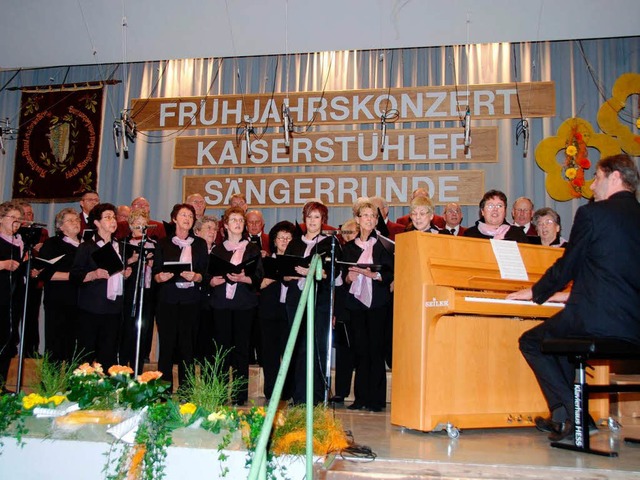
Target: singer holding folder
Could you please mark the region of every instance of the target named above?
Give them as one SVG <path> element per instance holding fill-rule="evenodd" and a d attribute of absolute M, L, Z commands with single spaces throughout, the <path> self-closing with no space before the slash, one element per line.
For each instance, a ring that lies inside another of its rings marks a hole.
<path fill-rule="evenodd" d="M 0 205 L 0 385 L 3 391 L 8 374 L 11 358 L 17 353 L 16 346 L 18 338 L 18 326 L 21 316 L 24 291 L 24 286 L 23 278 L 25 274 L 22 259 L 24 252 L 24 244 L 17 232 L 20 226 L 23 213 L 21 206 L 15 202 L 5 202 Z"/>
<path fill-rule="evenodd" d="M 325 384 L 325 377 L 324 372 L 326 363 L 328 344 L 330 301 L 330 283 L 327 273 L 328 269 L 325 267 L 322 281 L 317 284 L 317 290 L 314 328 L 315 332 L 314 379 L 314 403 L 320 403 L 324 400 Z M 303 258 L 318 253 L 325 257 L 331 250 L 331 238 L 322 234 L 322 225 L 328 221 L 328 208 L 318 201 L 312 201 L 305 204 L 302 211 L 304 223 L 306 227 L 306 233 L 300 237 L 294 238 L 287 247 L 286 254 L 293 255 Z M 293 400 L 294 404 L 304 404 L 306 399 L 306 315 L 300 328 L 292 362 L 294 370 Z M 285 276 L 284 281 L 287 286 L 286 307 L 290 327 L 292 325 L 309 269 L 301 266 L 295 266 L 297 276 Z"/>
<path fill-rule="evenodd" d="M 124 279 L 130 275 L 132 268 L 124 268 L 118 244 L 113 237 L 117 227 L 116 207 L 109 203 L 100 203 L 93 208 L 89 215 L 89 225 L 92 225 L 96 232 L 92 239 L 85 240 L 78 248 L 70 273 L 70 279 L 78 285 L 78 349 L 83 359 L 90 362 L 95 360 L 101 364 L 105 371 L 113 365 L 117 364 L 118 339 L 123 305 L 123 291 Z M 112 260 L 114 251 L 120 262 L 119 269 L 115 271 L 114 261 L 103 263 L 108 256 L 101 254 L 110 248 L 114 249 L 111 253 Z"/>
<path fill-rule="evenodd" d="M 359 233 L 357 237 L 343 246 L 343 261 L 356 262 L 357 266 L 345 266 L 343 276 L 348 293 L 346 297 L 345 305 L 349 314 L 354 336 L 353 343 L 356 369 L 354 385 L 355 402 L 347 408 L 354 410 L 365 409 L 375 412 L 383 410 L 386 405 L 385 326 L 391 301 L 390 285 L 393 280 L 394 266 L 394 256 L 378 238 L 375 228 L 378 220 L 377 208 L 367 200 L 358 206 L 355 219 L 359 226 Z M 370 263 L 372 267 L 364 267 Z"/>
<path fill-rule="evenodd" d="M 197 329 L 200 309 L 200 290 L 197 285 L 203 281 L 207 269 L 208 255 L 206 242 L 201 238 L 193 235 L 192 230 L 196 215 L 194 207 L 188 204 L 175 204 L 171 213 L 171 221 L 175 226 L 175 234 L 171 237 L 165 237 L 159 240 L 156 248 L 152 270 L 155 279 L 158 284 L 157 297 L 156 320 L 159 338 L 159 352 L 158 369 L 163 373 L 164 379 L 173 384 L 173 365 L 174 353 L 177 353 L 178 365 L 178 379 L 181 384 L 186 378 L 187 368 L 192 368 L 194 360 L 194 344 L 198 333 Z M 165 262 L 191 263 L 191 269 L 172 274 L 165 266 Z"/>
<path fill-rule="evenodd" d="M 62 257 L 52 265 L 48 265 L 39 271 L 38 279 L 44 281 L 45 341 L 45 346 L 51 360 L 58 361 L 71 361 L 76 350 L 77 324 L 77 285 L 70 281 L 70 272 L 80 241 L 79 236 L 81 229 L 80 215 L 74 208 L 64 208 L 56 216 L 55 221 L 56 235 L 47 239 L 41 248 L 39 254 L 40 258 L 51 259 Z"/>
<path fill-rule="evenodd" d="M 211 253 L 213 264 L 214 256 L 233 265 L 248 264 L 239 272 L 227 273 L 223 276 L 213 272 L 210 284 L 213 289 L 211 300 L 214 323 L 214 338 L 219 348 L 231 351 L 225 358 L 223 367 L 225 372 L 232 366 L 234 377 L 246 381 L 232 399 L 237 405 L 243 405 L 248 399 L 249 358 L 252 322 L 258 305 L 258 293 L 264 274 L 260 247 L 245 238 L 245 225 L 246 219 L 244 210 L 239 207 L 230 207 L 224 213 L 222 220 L 226 238 L 221 247 L 213 249 Z"/>

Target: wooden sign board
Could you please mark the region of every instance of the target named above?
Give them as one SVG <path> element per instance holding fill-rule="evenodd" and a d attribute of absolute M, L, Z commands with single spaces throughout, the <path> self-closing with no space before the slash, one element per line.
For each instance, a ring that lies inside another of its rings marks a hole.
<path fill-rule="evenodd" d="M 328 206 L 350 206 L 361 196 L 381 196 L 387 200 L 390 205 L 408 205 L 413 190 L 420 187 L 427 188 L 434 203 L 440 206 L 453 201 L 463 205 L 477 205 L 485 190 L 484 183 L 484 170 L 441 170 L 437 171 L 417 170 L 401 171 L 354 172 L 350 171 L 309 173 L 249 174 L 230 174 L 185 176 L 183 180 L 183 199 L 194 193 L 200 193 L 205 199 L 207 208 L 226 208 L 232 195 L 239 193 L 244 194 L 248 204 L 261 208 L 278 207 L 298 207 L 312 199 L 320 199 Z"/>
<path fill-rule="evenodd" d="M 268 134 L 259 139 L 251 139 L 252 156 L 247 156 L 247 143 L 243 140 L 238 144 L 235 136 L 230 135 L 208 136 L 186 136 L 175 138 L 174 168 L 200 168 L 215 169 L 246 166 L 255 167 L 342 165 L 362 166 L 366 165 L 434 163 L 497 162 L 497 127 L 480 127 L 472 129 L 472 143 L 468 153 L 464 154 L 464 132 L 462 128 L 420 129 L 388 129 L 384 150 L 381 149 L 382 138 L 380 130 L 329 132 L 309 132 L 303 135 L 292 135 L 289 148 L 285 148 L 285 140 L 282 134 Z"/>
<path fill-rule="evenodd" d="M 398 123 L 460 120 L 468 105 L 473 119 L 493 119 L 548 117 L 555 116 L 555 87 L 553 82 L 531 82 L 458 86 L 433 86 L 318 92 L 302 92 L 163 98 L 133 99 L 132 104 L 132 119 L 136 122 L 138 130 L 188 129 L 235 129 L 243 123 L 250 123 L 255 127 L 274 127 L 282 125 L 282 108 L 284 103 L 288 102 L 291 120 L 298 129 L 306 130 L 310 125 L 327 125 L 379 123 L 382 115 L 391 110 L 398 110 Z"/>

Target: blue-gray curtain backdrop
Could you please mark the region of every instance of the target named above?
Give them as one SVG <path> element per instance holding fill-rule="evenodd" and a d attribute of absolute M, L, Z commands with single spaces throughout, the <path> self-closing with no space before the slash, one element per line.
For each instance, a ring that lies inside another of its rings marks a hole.
<path fill-rule="evenodd" d="M 0 72 L 0 119 L 8 118 L 14 128 L 19 120 L 20 92 L 8 90 L 13 87 L 94 81 L 113 77 L 123 82 L 106 88 L 98 189 L 101 199 L 116 204 L 129 204 L 134 197 L 143 195 L 151 202 L 153 219 L 167 219 L 172 206 L 182 200 L 182 182 L 185 175 L 213 174 L 212 170 L 173 170 L 174 139 L 179 135 L 202 135 L 208 133 L 233 133 L 228 131 L 189 130 L 182 132 L 142 132 L 131 147 L 129 159 L 116 157 L 112 136 L 112 124 L 123 108 L 129 108 L 133 98 L 259 93 L 332 90 L 421 86 L 457 85 L 462 89 L 468 84 L 544 81 L 554 81 L 556 89 L 556 117 L 546 119 L 529 119 L 531 137 L 528 157 L 523 158 L 522 145 L 515 145 L 516 120 L 474 121 L 474 125 L 498 125 L 499 162 L 495 164 L 454 164 L 376 167 L 380 169 L 484 169 L 485 187 L 503 190 L 511 201 L 522 195 L 532 198 L 536 207 L 549 206 L 560 212 L 567 237 L 576 208 L 585 203 L 584 198 L 561 203 L 553 200 L 545 192 L 545 174 L 535 163 L 534 148 L 543 138 L 553 135 L 563 121 L 576 115 L 590 122 L 598 132 L 596 114 L 620 74 L 640 71 L 640 37 L 611 39 L 511 44 L 506 43 L 449 47 L 388 50 L 321 52 L 302 55 L 160 61 L 121 65 L 96 65 Z M 6 154 L 1 156 L 0 185 L 2 200 L 11 198 L 16 141 L 5 141 Z M 230 168 L 230 174 L 327 171 L 330 167 Z M 300 208 L 271 208 L 263 210 L 267 228 L 280 220 L 301 219 Z M 78 204 L 33 204 L 37 220 L 53 225 L 54 216 L 61 208 Z M 351 216 L 351 205 L 330 209 L 330 224 L 339 225 Z M 402 127 L 454 127 L 458 122 L 433 122 L 429 123 L 404 123 Z M 635 125 L 639 109 L 636 95 L 627 102 L 627 113 Z M 477 207 L 464 207 L 465 225 L 472 225 L 477 218 Z M 390 217 L 395 218 L 407 213 L 407 207 L 392 207 Z M 597 161 L 597 153 L 590 148 L 590 160 Z M 222 209 L 216 208 L 207 212 L 220 215 Z M 378 128 L 374 124 L 359 128 Z M 323 129 L 352 128 L 337 126 Z"/>

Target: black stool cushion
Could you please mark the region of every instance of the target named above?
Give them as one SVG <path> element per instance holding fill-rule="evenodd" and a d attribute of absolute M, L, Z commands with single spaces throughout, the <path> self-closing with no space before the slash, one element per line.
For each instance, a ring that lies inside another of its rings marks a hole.
<path fill-rule="evenodd" d="M 585 356 L 589 358 L 600 358 L 604 359 L 617 358 L 640 358 L 640 345 L 616 338 L 598 337 L 568 337 L 564 338 L 548 338 L 543 340 L 541 350 L 544 353 L 558 355 L 575 355 Z"/>

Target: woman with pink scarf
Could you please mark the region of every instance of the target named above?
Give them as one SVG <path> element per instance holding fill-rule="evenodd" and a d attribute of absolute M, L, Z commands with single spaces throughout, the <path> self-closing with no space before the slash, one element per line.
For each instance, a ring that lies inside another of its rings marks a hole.
<path fill-rule="evenodd" d="M 205 276 L 208 263 L 208 255 L 206 242 L 202 238 L 194 236 L 192 229 L 196 216 L 194 207 L 188 204 L 175 204 L 171 213 L 171 220 L 175 227 L 175 232 L 173 236 L 160 239 L 155 250 L 152 274 L 158 285 L 157 296 L 156 320 L 159 338 L 159 349 L 158 370 L 163 373 L 163 378 L 173 384 L 173 355 L 177 353 L 179 384 L 185 381 L 187 368 L 192 368 L 194 361 L 194 348 L 199 320 L 200 300 L 201 296 L 199 286 Z M 189 265 L 180 271 L 170 272 L 167 262 L 179 262 Z"/>
<path fill-rule="evenodd" d="M 119 264 L 119 269 L 111 274 L 96 262 L 94 255 L 98 250 L 110 243 L 122 263 L 122 252 L 113 236 L 117 228 L 116 207 L 109 203 L 101 203 L 94 206 L 89 215 L 89 222 L 95 232 L 92 238 L 81 243 L 77 250 L 69 276 L 70 280 L 78 285 L 78 314 L 77 343 L 79 351 L 85 361 L 95 360 L 101 364 L 105 370 L 118 363 L 117 357 L 119 333 L 123 304 L 123 293 L 124 279 L 130 275 L 132 269 L 124 267 L 123 263 Z"/>
<path fill-rule="evenodd" d="M 325 382 L 326 374 L 326 362 L 328 346 L 328 335 L 330 324 L 329 314 L 330 310 L 330 265 L 325 262 L 323 280 L 317 283 L 314 331 L 315 335 L 314 376 L 314 402 L 319 404 L 323 401 L 326 388 Z M 310 201 L 304 205 L 302 212 L 306 232 L 301 236 L 295 236 L 289 243 L 286 249 L 286 254 L 306 258 L 318 253 L 324 260 L 329 256 L 331 249 L 331 238 L 323 234 L 323 226 L 328 220 L 328 210 L 326 206 L 318 201 Z M 306 313 L 299 332 L 291 366 L 293 370 L 293 386 L 292 399 L 295 404 L 305 403 L 306 396 Z M 299 265 L 295 267 L 297 276 L 284 276 L 284 283 L 288 287 L 285 301 L 289 325 L 291 327 L 301 295 L 305 285 L 309 269 Z M 336 253 L 339 257 L 339 244 Z M 337 275 L 340 269 L 335 268 Z"/>
<path fill-rule="evenodd" d="M 480 213 L 480 217 L 475 226 L 469 228 L 464 232 L 464 236 L 477 238 L 503 240 L 510 240 L 522 243 L 529 243 L 528 239 L 524 231 L 519 227 L 511 225 L 505 221 L 507 206 L 507 197 L 503 192 L 496 190 L 491 190 L 485 193 L 479 205 Z"/>
<path fill-rule="evenodd" d="M 23 278 L 25 273 L 22 261 L 24 253 L 24 243 L 17 232 L 21 224 L 23 213 L 22 207 L 17 202 L 5 202 L 0 205 L 0 386 L 3 390 L 8 374 L 11 358 L 17 353 L 16 346 L 18 338 L 17 331 L 22 312 L 21 306 L 23 302 L 24 290 Z"/>
<path fill-rule="evenodd" d="M 249 357 L 250 350 L 251 328 L 258 304 L 258 293 L 263 276 L 262 258 L 260 246 L 245 239 L 245 211 L 240 207 L 230 207 L 224 213 L 222 221 L 225 232 L 225 239 L 221 247 L 214 248 L 211 253 L 211 257 L 217 257 L 230 264 L 235 265 L 255 261 L 250 268 L 243 269 L 238 273 L 228 273 L 223 276 L 213 276 L 210 281 L 213 292 L 211 297 L 211 305 L 213 310 L 214 336 L 218 348 L 230 351 L 225 358 L 224 372 L 228 371 L 228 365 L 233 368 L 234 379 L 240 379 L 246 382 L 234 395 L 233 402 L 238 405 L 243 405 L 248 399 Z"/>
<path fill-rule="evenodd" d="M 354 336 L 352 347 L 355 352 L 355 361 L 356 369 L 354 386 L 355 402 L 347 408 L 354 410 L 367 409 L 373 412 L 381 412 L 386 406 L 386 398 L 385 335 L 385 325 L 391 300 L 390 285 L 393 280 L 394 266 L 393 253 L 379 240 L 375 229 L 378 218 L 378 210 L 373 204 L 367 201 L 358 206 L 355 219 L 359 226 L 359 233 L 357 237 L 343 246 L 343 260 L 360 266 L 350 266 L 344 270 L 343 276 L 348 293 L 345 304 L 349 313 Z"/>

